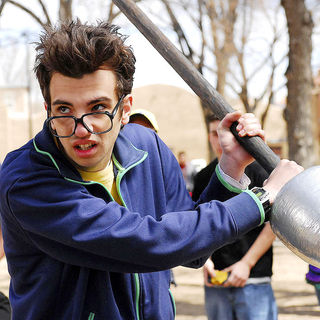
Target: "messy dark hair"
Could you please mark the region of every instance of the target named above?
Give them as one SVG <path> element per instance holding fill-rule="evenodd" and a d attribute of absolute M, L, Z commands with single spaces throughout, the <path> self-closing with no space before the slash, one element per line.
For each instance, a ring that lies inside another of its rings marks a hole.
<path fill-rule="evenodd" d="M 66 76 L 76 78 L 81 78 L 84 74 L 89 74 L 105 67 L 110 68 L 115 72 L 117 79 L 116 93 L 119 99 L 123 95 L 131 93 L 136 60 L 131 48 L 123 43 L 128 38 L 118 32 L 120 27 L 101 21 L 94 25 L 82 24 L 78 18 L 77 20 L 70 22 L 61 24 L 55 27 L 46 27 L 44 31 L 41 35 L 36 47 L 37 53 L 34 70 L 37 78 L 44 98 L 50 108 L 50 93 L 49 86 L 53 73 L 57 72 Z"/>

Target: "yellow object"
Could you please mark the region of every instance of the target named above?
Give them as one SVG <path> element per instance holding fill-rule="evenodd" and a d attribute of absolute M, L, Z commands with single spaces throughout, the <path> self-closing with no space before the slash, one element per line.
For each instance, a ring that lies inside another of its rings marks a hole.
<path fill-rule="evenodd" d="M 113 166 L 113 162 L 111 161 L 109 165 L 105 168 L 99 171 L 95 172 L 91 172 L 83 171 L 79 169 L 78 170 L 82 177 L 84 181 L 93 181 L 98 182 L 104 185 L 106 188 L 111 194 L 115 201 L 121 205 L 123 205 L 123 204 L 117 191 L 116 187 L 116 183 L 114 177 Z"/>
<path fill-rule="evenodd" d="M 147 110 L 143 109 L 135 109 L 134 111 L 133 109 L 130 116 L 137 115 L 141 115 L 145 117 L 151 124 L 156 132 L 160 131 L 159 130 L 159 128 L 155 115 L 151 112 Z"/>
<path fill-rule="evenodd" d="M 228 279 L 229 273 L 225 271 L 223 271 L 215 270 L 215 277 L 209 277 L 209 282 L 212 284 L 217 285 L 221 285 Z"/>

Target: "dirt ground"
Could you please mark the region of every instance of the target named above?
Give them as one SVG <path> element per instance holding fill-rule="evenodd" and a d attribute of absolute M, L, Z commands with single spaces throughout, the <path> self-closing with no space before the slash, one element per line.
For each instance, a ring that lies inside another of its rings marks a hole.
<path fill-rule="evenodd" d="M 276 240 L 274 247 L 274 258 L 272 283 L 278 307 L 279 320 L 307 320 L 320 319 L 320 308 L 318 305 L 316 296 L 313 287 L 305 282 L 305 274 L 308 267 L 307 263 L 299 258 L 283 245 L 280 241 Z M 177 312 L 176 320 L 206 320 L 204 304 L 202 269 L 196 270 L 182 267 L 174 268 L 175 278 L 178 286 L 172 290 L 176 302 Z"/>

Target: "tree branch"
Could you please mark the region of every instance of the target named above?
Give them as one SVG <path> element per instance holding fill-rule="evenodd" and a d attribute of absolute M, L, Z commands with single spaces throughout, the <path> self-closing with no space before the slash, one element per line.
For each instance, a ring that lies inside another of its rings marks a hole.
<path fill-rule="evenodd" d="M 107 22 L 111 23 L 116 17 L 120 15 L 121 11 L 117 11 L 115 14 L 114 11 L 115 6 L 113 2 L 111 1 L 109 8 L 109 10 L 107 15 L 108 19 L 107 17 Z"/>
<path fill-rule="evenodd" d="M 165 6 L 168 14 L 171 20 L 172 27 L 175 32 L 176 32 L 180 46 L 181 49 L 183 53 L 190 61 L 194 62 L 193 58 L 194 54 L 193 50 L 189 43 L 185 34 L 181 26 L 173 12 L 167 0 L 161 0 L 161 1 Z M 188 49 L 188 52 L 186 52 L 186 49 Z"/>
<path fill-rule="evenodd" d="M 47 23 L 46 21 L 47 26 L 48 25 L 51 25 L 52 24 L 47 9 L 42 1 L 43 0 L 38 0 L 39 3 L 46 18 Z"/>
<path fill-rule="evenodd" d="M 5 5 L 8 1 L 9 0 L 2 0 L 0 6 L 0 16 L 1 16 L 3 9 Z"/>
<path fill-rule="evenodd" d="M 199 56 L 198 69 L 201 74 L 203 73 L 204 62 L 205 58 L 205 53 L 206 41 L 204 32 L 203 27 L 203 0 L 198 0 L 199 19 L 197 24 L 200 31 L 201 37 L 202 38 L 201 45 L 200 55 Z"/>
<path fill-rule="evenodd" d="M 34 14 L 31 10 L 25 7 L 19 3 L 18 3 L 15 1 L 11 0 L 7 0 L 8 3 L 10 3 L 15 6 L 19 8 L 27 13 L 33 18 L 43 27 L 47 26 L 46 25 L 46 24 L 42 22 L 40 18 Z"/>
<path fill-rule="evenodd" d="M 238 97 L 240 95 L 239 90 L 237 90 L 235 86 L 231 83 L 228 81 L 227 80 L 226 84 Z"/>
<path fill-rule="evenodd" d="M 231 76 L 236 83 L 240 86 L 241 86 L 241 82 L 236 76 L 234 72 L 230 70 L 228 74 L 231 75 Z"/>

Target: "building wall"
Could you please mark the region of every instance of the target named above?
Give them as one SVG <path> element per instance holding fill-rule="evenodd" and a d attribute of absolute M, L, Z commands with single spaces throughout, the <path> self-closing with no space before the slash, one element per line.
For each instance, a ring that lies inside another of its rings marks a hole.
<path fill-rule="evenodd" d="M 1 116 L 0 121 L 0 147 L 0 163 L 4 160 L 6 154 L 11 151 L 23 145 L 42 128 L 43 122 L 45 118 L 45 112 L 37 112 L 32 115 L 32 134 L 30 134 L 29 125 L 28 95 L 26 88 L 5 88 L 7 89 L 0 88 L 0 112 Z"/>
<path fill-rule="evenodd" d="M 156 118 L 159 126 L 159 135 L 170 148 L 176 156 L 181 151 L 185 151 L 188 160 L 202 158 L 207 161 L 209 156 L 207 141 L 207 136 L 204 119 L 203 118 L 199 98 L 194 94 L 183 89 L 172 86 L 164 85 L 151 85 L 133 89 L 133 109 L 143 108 L 153 112 Z"/>

